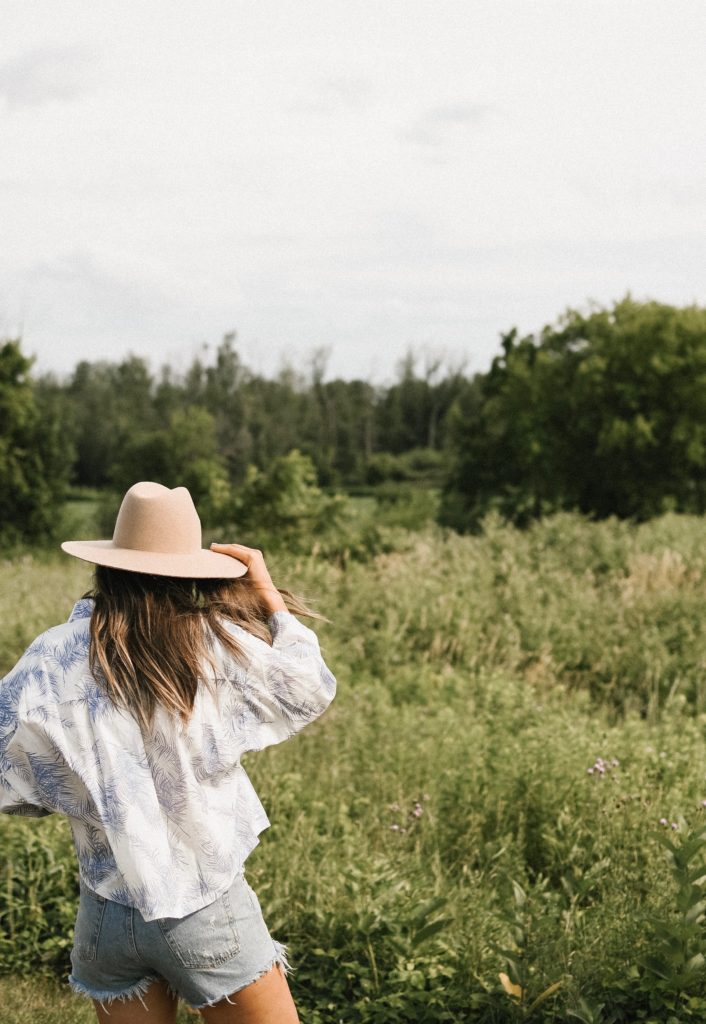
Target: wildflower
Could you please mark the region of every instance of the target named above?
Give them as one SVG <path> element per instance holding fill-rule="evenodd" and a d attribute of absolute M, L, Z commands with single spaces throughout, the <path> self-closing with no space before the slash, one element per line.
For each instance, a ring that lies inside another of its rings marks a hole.
<path fill-rule="evenodd" d="M 667 819 L 663 817 L 659 819 L 659 823 L 664 826 L 666 826 L 669 824 Z"/>
<path fill-rule="evenodd" d="M 398 831 L 400 830 L 400 826 L 397 824 L 392 824 L 391 826 L 390 824 L 390 829 L 394 831 Z"/>
<path fill-rule="evenodd" d="M 701 806 L 705 808 L 706 808 L 706 800 L 702 800 L 701 802 Z"/>
<path fill-rule="evenodd" d="M 597 773 L 601 776 L 605 775 L 607 771 L 612 771 L 613 768 L 619 766 L 620 762 L 617 758 L 612 758 L 609 762 L 598 755 L 593 766 L 587 769 L 587 774 L 593 774 Z"/>
<path fill-rule="evenodd" d="M 678 829 L 678 823 L 674 822 L 671 823 L 671 828 L 674 829 Z"/>
<path fill-rule="evenodd" d="M 415 818 L 420 818 L 423 812 L 423 808 L 419 802 L 415 802 L 414 809 L 409 813 Z"/>

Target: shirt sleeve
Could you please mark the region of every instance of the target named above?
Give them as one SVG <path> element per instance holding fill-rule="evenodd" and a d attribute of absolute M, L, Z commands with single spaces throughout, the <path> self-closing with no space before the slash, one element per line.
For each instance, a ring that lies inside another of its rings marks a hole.
<path fill-rule="evenodd" d="M 53 811 L 35 803 L 29 802 L 14 789 L 6 774 L 3 774 L 0 780 L 0 812 L 10 815 L 39 818 L 50 815 Z"/>
<path fill-rule="evenodd" d="M 273 612 L 268 621 L 273 640 L 272 647 L 257 638 L 247 669 L 234 672 L 231 679 L 235 698 L 235 723 L 239 728 L 240 752 L 260 750 L 288 739 L 321 715 L 328 707 L 336 694 L 336 678 L 323 660 L 317 634 L 287 610 Z"/>
<path fill-rule="evenodd" d="M 8 675 L 0 680 L 0 813 L 29 817 L 43 817 L 53 813 L 38 791 L 33 773 L 28 763 L 26 750 L 20 738 L 27 730 L 21 721 L 20 708 L 23 693 L 41 675 L 32 659 L 25 655 Z"/>

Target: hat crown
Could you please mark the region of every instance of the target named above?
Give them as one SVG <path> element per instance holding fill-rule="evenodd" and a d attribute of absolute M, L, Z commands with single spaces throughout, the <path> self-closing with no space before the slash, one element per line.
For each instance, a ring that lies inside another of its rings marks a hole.
<path fill-rule="evenodd" d="M 185 487 L 168 488 L 158 483 L 143 481 L 133 485 L 125 494 L 115 524 L 113 543 L 116 547 L 148 552 L 171 554 L 187 554 L 201 551 L 202 538 L 201 522 L 189 492 Z"/>

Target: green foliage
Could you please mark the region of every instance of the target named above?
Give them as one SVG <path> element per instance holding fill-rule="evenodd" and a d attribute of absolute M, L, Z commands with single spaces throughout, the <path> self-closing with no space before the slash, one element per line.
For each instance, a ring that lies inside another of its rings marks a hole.
<path fill-rule="evenodd" d="M 78 884 L 70 833 L 64 820 L 54 817 L 34 822 L 31 828 L 17 818 L 4 816 L 2 832 L 3 872 L 2 899 L 0 903 L 0 961 L 5 972 L 22 973 L 30 963 L 40 970 L 55 970 L 64 965 L 72 945 L 72 936 L 78 893 Z"/>
<path fill-rule="evenodd" d="M 324 533 L 337 530 L 341 509 L 344 499 L 337 495 L 330 497 L 324 494 L 318 486 L 316 471 L 311 458 L 294 449 L 285 456 L 275 458 L 265 470 L 259 470 L 253 465 L 249 466 L 244 482 L 234 495 L 229 512 L 230 518 L 240 537 L 261 538 L 261 545 L 282 544 L 294 551 L 310 550 L 313 543 Z"/>
<path fill-rule="evenodd" d="M 431 526 L 411 534 L 389 530 L 390 549 L 365 560 L 313 557 L 309 551 L 278 550 L 277 580 L 306 595 L 332 622 L 314 624 L 340 689 L 329 711 L 295 740 L 250 756 L 246 767 L 273 823 L 246 866 L 272 935 L 290 946 L 292 991 L 303 1019 L 318 1024 L 399 1024 L 444 1021 L 624 1024 L 706 1019 L 706 975 L 692 968 L 703 949 L 705 702 L 702 683 L 705 570 L 701 519 L 670 514 L 637 526 L 614 519 L 595 523 L 564 512 L 521 532 L 487 516 L 483 534 L 462 536 Z M 31 977 L 40 994 L 39 974 L 65 978 L 76 902 L 76 863 L 66 819 L 23 820 L 1 816 L 0 835 L 6 882 L 0 889 L 0 959 L 4 970 Z M 29 556 L 3 565 L 0 593 L 0 672 L 8 670 L 34 634 L 65 617 L 87 583 L 91 567 L 57 554 L 55 561 Z M 301 457 L 292 457 L 304 495 L 306 510 L 315 482 Z"/>
<path fill-rule="evenodd" d="M 367 462 L 365 471 L 366 483 L 377 484 L 387 481 L 441 482 L 446 466 L 446 458 L 443 452 L 430 448 L 414 448 L 397 455 L 384 451 L 372 454 Z"/>
<path fill-rule="evenodd" d="M 706 310 L 694 306 L 680 309 L 655 302 L 637 303 L 628 296 L 609 309 L 596 308 L 587 316 L 569 308 L 556 326 L 546 326 L 538 338 L 528 336 L 518 340 L 515 328 L 502 337 L 503 354 L 494 359 L 491 369 L 458 397 L 448 419 L 454 463 L 446 484 L 439 521 L 462 530 L 477 529 L 483 516 L 493 509 L 518 525 L 559 509 L 574 509 L 601 517 L 613 514 L 642 520 L 670 510 L 701 514 L 706 508 Z"/>
<path fill-rule="evenodd" d="M 491 948 L 500 956 L 507 966 L 509 973 L 500 972 L 499 976 L 502 986 L 512 1001 L 512 1008 L 509 1012 L 508 1019 L 523 1021 L 538 1017 L 544 1003 L 554 995 L 562 985 L 561 979 L 552 982 L 537 992 L 537 986 L 532 971 L 530 950 L 535 924 L 534 916 L 535 912 L 528 902 L 527 893 L 515 879 L 510 879 L 513 895 L 513 904 L 503 916 L 509 927 L 512 946 L 508 949 L 491 942 Z M 539 888 L 540 895 L 546 896 L 546 878 Z M 545 909 L 548 900 L 544 899 L 541 910 Z"/>
<path fill-rule="evenodd" d="M 263 471 L 251 464 L 241 485 L 233 489 L 231 500 L 220 518 L 208 520 L 210 530 L 254 546 L 262 547 L 277 556 L 286 551 L 322 558 L 344 566 L 351 560 L 367 561 L 384 552 L 406 547 L 405 530 L 423 528 L 435 515 L 438 500 L 436 492 L 411 485 L 386 484 L 371 490 L 371 501 L 364 507 L 340 493 L 327 493 L 319 484 L 313 458 L 297 449 L 293 449 L 285 455 L 274 458 Z M 431 462 L 418 454 L 419 464 L 426 469 Z"/>
<path fill-rule="evenodd" d="M 672 906 L 650 916 L 647 949 L 628 969 L 626 976 L 615 980 L 612 995 L 612 1006 L 633 1009 L 640 1007 L 640 1014 L 636 1019 L 649 1019 L 683 1021 L 703 1021 L 706 1016 L 706 991 L 703 982 L 706 959 L 706 938 L 703 927 L 706 907 L 706 864 L 703 859 L 703 849 L 706 844 L 706 826 L 693 827 L 680 813 L 672 826 L 677 829 L 673 840 L 663 831 L 651 830 L 651 838 L 665 848 L 674 886 Z M 665 818 L 664 829 L 672 832 Z"/>
<path fill-rule="evenodd" d="M 139 357 L 131 356 L 118 363 L 81 361 L 76 367 L 65 388 L 70 410 L 66 425 L 72 432 L 76 449 L 76 463 L 74 469 L 74 482 L 82 486 L 105 487 L 110 485 L 112 472 L 125 446 L 131 438 L 158 428 L 163 421 L 153 397 L 153 383 L 147 363 Z M 145 479 L 139 474 L 136 479 Z"/>
<path fill-rule="evenodd" d="M 204 521 L 213 522 L 224 512 L 230 497 L 230 488 L 224 460 L 218 451 L 215 418 L 204 408 L 195 406 L 184 409 L 173 409 L 165 427 L 144 433 L 135 433 L 126 442 L 113 465 L 110 478 L 121 495 L 138 480 L 155 480 L 168 487 L 187 486 Z"/>
<path fill-rule="evenodd" d="M 72 452 L 69 441 L 62 429 L 56 393 L 47 385 L 40 389 L 30 379 L 31 360 L 22 355 L 18 341 L 6 341 L 0 345 L 0 543 L 6 545 L 22 541 L 45 541 L 56 536 L 61 507 L 70 471 Z"/>
<path fill-rule="evenodd" d="M 204 458 L 212 463 L 211 438 L 214 434 L 219 474 L 224 470 L 231 485 L 243 486 L 250 464 L 265 473 L 273 460 L 283 456 L 295 447 L 312 459 L 320 484 L 329 489 L 381 478 L 375 466 L 379 455 L 388 451 L 400 458 L 400 472 L 407 478 L 440 484 L 446 415 L 456 393 L 464 386 L 459 369 L 438 380 L 440 360 L 427 365 L 421 377 L 415 369 L 415 357 L 410 354 L 400 363 L 397 382 L 382 390 L 363 380 L 323 380 L 327 353 L 323 348 L 314 352 L 308 376 L 286 365 L 273 380 L 249 371 L 237 350 L 235 332 L 229 332 L 212 353 L 209 345 L 182 375 L 166 364 L 155 377 L 142 358 L 131 356 L 116 363 L 80 361 L 63 389 L 65 427 L 77 446 L 73 484 L 105 488 L 138 471 L 134 479 L 145 479 L 147 466 L 155 466 L 153 477 L 163 470 L 159 444 L 173 429 L 173 417 L 178 414 L 190 418 L 195 408 L 213 418 L 213 425 L 206 428 Z"/>

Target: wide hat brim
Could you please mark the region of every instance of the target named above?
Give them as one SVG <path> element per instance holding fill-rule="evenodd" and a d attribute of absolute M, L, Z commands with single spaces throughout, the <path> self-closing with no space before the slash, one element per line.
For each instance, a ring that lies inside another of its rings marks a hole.
<path fill-rule="evenodd" d="M 158 552 L 132 549 L 116 546 L 112 540 L 91 540 L 87 541 L 68 541 L 60 544 L 63 551 L 82 560 L 109 567 L 148 574 L 184 578 L 238 578 L 247 572 L 248 566 L 231 556 L 205 549 L 184 553 Z"/>

